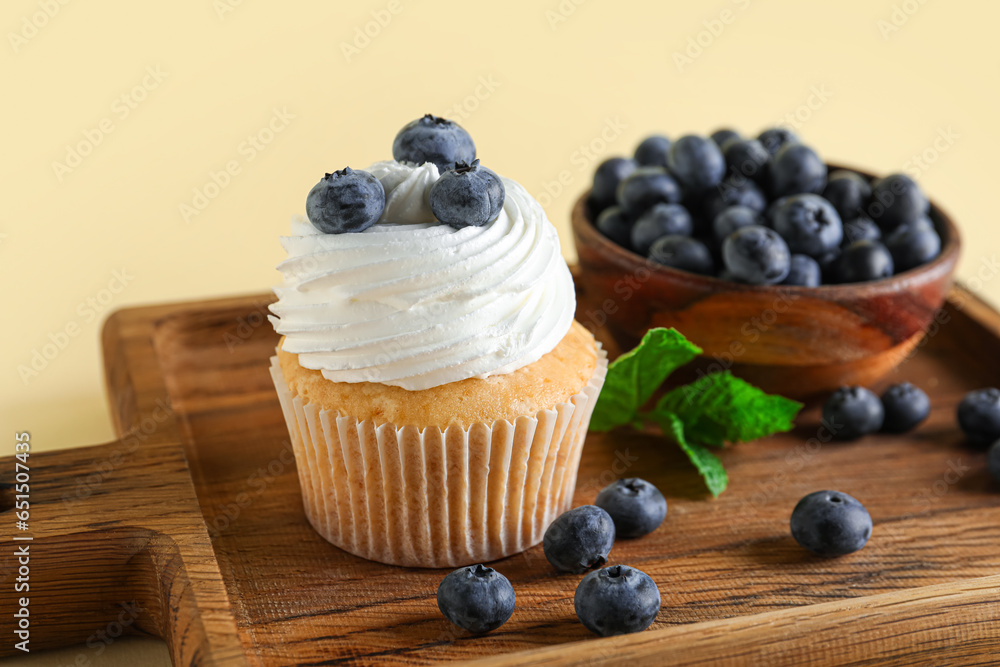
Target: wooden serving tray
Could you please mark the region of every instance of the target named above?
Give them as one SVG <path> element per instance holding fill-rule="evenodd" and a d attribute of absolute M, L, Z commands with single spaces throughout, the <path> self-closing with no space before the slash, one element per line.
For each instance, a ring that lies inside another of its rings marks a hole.
<path fill-rule="evenodd" d="M 619 476 L 641 476 L 654 482 L 669 499 L 665 525 L 646 538 L 615 543 L 610 562 L 631 564 L 649 573 L 661 588 L 663 608 L 649 631 L 600 640 L 575 619 L 572 598 L 580 576 L 556 575 L 538 547 L 496 563 L 517 589 L 517 609 L 506 626 L 479 638 L 451 626 L 437 611 L 434 592 L 445 571 L 397 568 L 355 558 L 321 540 L 304 519 L 295 465 L 267 365 L 277 339 L 265 316 L 269 295 L 119 310 L 108 320 L 103 335 L 107 388 L 118 440 L 101 446 L 31 455 L 31 650 L 91 642 L 98 632 L 155 635 L 166 640 L 176 665 L 243 665 L 428 664 L 466 659 L 480 665 L 673 664 L 995 664 L 1000 647 L 1000 486 L 989 480 L 983 451 L 967 447 L 955 423 L 955 404 L 970 389 L 1000 384 L 1000 315 L 958 287 L 940 317 L 942 324 L 890 380 L 911 380 L 932 394 L 933 414 L 916 432 L 903 436 L 872 436 L 853 443 L 818 443 L 819 410 L 813 405 L 802 414 L 795 432 L 728 449 L 721 454 L 733 481 L 724 496 L 713 501 L 675 445 L 651 434 L 591 434 L 585 446 L 575 503 L 591 503 L 599 489 Z M 794 544 L 787 527 L 791 508 L 806 493 L 830 487 L 862 499 L 875 520 L 874 536 L 863 551 L 831 561 L 812 556 Z M 15 566 L 6 546 L 0 558 L 3 573 L 0 656 L 19 655 L 12 647 Z M 11 491 L 3 489 L 4 531 L 13 529 Z M 0 462 L 4 482 L 12 481 L 13 458 Z"/>

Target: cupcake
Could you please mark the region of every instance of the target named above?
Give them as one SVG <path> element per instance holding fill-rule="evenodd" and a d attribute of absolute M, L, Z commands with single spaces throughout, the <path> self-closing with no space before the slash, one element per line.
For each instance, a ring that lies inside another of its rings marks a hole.
<path fill-rule="evenodd" d="M 469 134 L 452 121 L 426 116 L 404 127 L 396 137 L 392 160 L 375 163 L 363 172 L 346 169 L 326 175 L 307 196 L 307 216 L 293 216 L 290 235 L 280 239 L 289 257 L 278 267 L 284 277 L 269 319 L 281 337 L 270 367 L 295 454 L 306 517 L 329 542 L 357 556 L 390 564 L 425 567 L 454 567 L 513 555 L 539 542 L 548 524 L 571 505 L 583 440 L 606 370 L 606 355 L 584 327 L 574 321 L 575 291 L 554 230 L 540 205 L 518 184 L 479 165 Z"/>

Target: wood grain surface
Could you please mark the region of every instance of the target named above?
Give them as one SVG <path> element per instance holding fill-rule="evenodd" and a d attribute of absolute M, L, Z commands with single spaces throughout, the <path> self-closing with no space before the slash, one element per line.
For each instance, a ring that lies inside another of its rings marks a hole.
<path fill-rule="evenodd" d="M 663 610 L 648 632 L 610 639 L 594 638 L 575 618 L 571 597 L 581 576 L 555 574 L 538 547 L 494 564 L 515 586 L 519 602 L 511 620 L 496 632 L 477 638 L 450 625 L 437 611 L 434 592 L 445 571 L 406 569 L 364 561 L 325 543 L 305 522 L 287 434 L 266 367 L 277 339 L 263 315 L 269 296 L 124 310 L 107 322 L 104 341 L 109 397 L 120 440 L 99 447 L 33 456 L 33 610 L 38 648 L 79 643 L 114 623 L 134 600 L 143 611 L 121 631 L 162 636 L 178 665 L 430 664 L 463 660 L 489 664 L 774 664 L 993 664 L 1000 649 L 1000 490 L 985 471 L 985 452 L 966 446 L 954 422 L 954 408 L 966 390 L 997 384 L 1000 377 L 1000 316 L 963 290 L 955 290 L 938 329 L 886 381 L 911 380 L 932 394 L 932 417 L 911 435 L 870 437 L 851 443 L 825 443 L 816 405 L 805 410 L 794 432 L 722 451 L 732 482 L 723 497 L 713 501 L 676 446 L 651 433 L 614 432 L 587 438 L 575 502 L 590 503 L 599 489 L 620 476 L 641 476 L 657 484 L 669 499 L 669 517 L 652 536 L 617 542 L 609 560 L 635 566 L 651 574 L 662 592 Z M 810 556 L 795 544 L 788 532 L 789 513 L 802 494 L 825 488 L 839 489 L 864 501 L 876 524 L 871 542 L 859 553 L 832 560 Z M 6 566 L 0 596 L 4 609 L 12 608 L 12 571 Z M 0 630 L 10 638 L 11 618 L 4 613 Z M 14 466 L 3 458 L 3 482 Z M 13 655 L 10 641 L 0 655 Z"/>

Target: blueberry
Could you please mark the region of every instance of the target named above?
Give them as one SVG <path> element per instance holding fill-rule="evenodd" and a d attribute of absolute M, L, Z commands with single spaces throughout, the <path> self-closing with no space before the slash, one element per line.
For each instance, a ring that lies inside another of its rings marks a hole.
<path fill-rule="evenodd" d="M 715 262 L 709 249 L 704 243 L 696 239 L 682 236 L 665 236 L 655 241 L 650 248 L 648 257 L 655 262 L 674 268 L 704 275 L 713 275 L 715 271 Z"/>
<path fill-rule="evenodd" d="M 741 228 L 753 225 L 763 225 L 763 218 L 759 211 L 744 206 L 732 206 L 725 209 L 713 218 L 712 229 L 715 240 L 720 244 L 731 234 Z"/>
<path fill-rule="evenodd" d="M 838 263 L 842 252 L 840 248 L 835 248 L 815 258 L 820 267 L 823 283 L 838 283 L 838 278 L 837 271 L 838 267 Z"/>
<path fill-rule="evenodd" d="M 500 627 L 511 617 L 515 607 L 515 592 L 509 580 L 502 574 L 491 568 L 479 564 L 460 568 L 448 574 L 441 582 L 437 590 L 437 601 L 439 609 L 446 618 L 457 626 L 474 633 L 488 632 Z"/>
<path fill-rule="evenodd" d="M 970 441 L 977 444 L 986 444 L 991 443 L 1000 438 L 1000 389 L 994 388 L 988 388 L 969 392 L 960 403 L 957 410 L 957 417 L 959 426 L 965 433 Z"/>
<path fill-rule="evenodd" d="M 873 526 L 872 519 L 865 507 L 856 499 L 844 493 L 836 491 L 819 491 L 807 495 L 798 502 L 791 515 L 790 526 L 793 537 L 801 546 L 818 555 L 826 557 L 842 556 L 859 550 L 864 547 L 871 535 Z"/>
<path fill-rule="evenodd" d="M 880 399 L 871 391 L 862 387 L 854 386 L 849 387 L 845 386 L 834 392 L 823 405 L 822 415 L 824 424 L 836 440 L 849 440 L 877 432 L 882 426 L 884 419 L 884 410 Z"/>
<path fill-rule="evenodd" d="M 741 135 L 734 130 L 727 128 L 720 128 L 710 135 L 711 140 L 716 143 L 721 150 L 729 141 L 741 139 Z"/>
<path fill-rule="evenodd" d="M 787 244 L 774 230 L 758 225 L 752 225 L 736 230 L 725 239 L 722 250 L 725 266 L 734 277 L 749 284 L 773 284 L 781 282 L 787 276 L 790 266 L 790 254 Z"/>
<path fill-rule="evenodd" d="M 347 167 L 332 173 L 328 173 L 312 188 L 307 197 L 306 208 L 307 216 L 313 226 L 323 233 L 334 234 L 350 232 L 360 232 L 372 226 L 381 216 L 385 206 L 385 193 L 381 182 L 373 175 L 366 171 L 356 170 Z"/>
<path fill-rule="evenodd" d="M 601 208 L 605 208 L 615 203 L 617 190 L 620 183 L 638 167 L 635 160 L 628 158 L 615 157 L 604 160 L 595 171 L 590 197 L 602 204 Z"/>
<path fill-rule="evenodd" d="M 714 271 L 724 270 L 724 266 L 722 258 L 722 246 L 709 231 L 707 233 L 698 229 L 698 223 L 696 222 L 695 232 L 692 237 L 708 249 L 712 259 Z"/>
<path fill-rule="evenodd" d="M 863 240 L 880 241 L 882 237 L 880 228 L 869 218 L 865 215 L 861 215 L 852 220 L 843 222 L 844 234 L 842 241 L 842 246 L 845 247 L 856 241 Z"/>
<path fill-rule="evenodd" d="M 574 595 L 574 605 L 577 616 L 583 625 L 593 632 L 603 637 L 639 632 L 649 627 L 659 612 L 661 601 L 659 590 L 654 581 L 643 571 L 624 565 L 615 565 L 590 573 L 581 580 Z"/>
<path fill-rule="evenodd" d="M 894 263 L 891 255 L 884 245 L 876 241 L 861 240 L 855 242 L 843 249 L 836 266 L 837 281 L 841 283 L 854 283 L 871 281 L 886 278 L 892 276 L 894 271 Z"/>
<path fill-rule="evenodd" d="M 712 221 L 724 210 L 733 206 L 744 206 L 763 213 L 767 206 L 767 200 L 765 194 L 752 180 L 741 177 L 730 177 L 721 182 L 717 187 L 704 195 L 701 204 L 703 214 L 707 220 Z"/>
<path fill-rule="evenodd" d="M 672 173 L 684 187 L 694 193 L 700 193 L 716 186 L 723 180 L 726 167 L 724 158 L 720 149 L 712 140 L 696 135 L 685 135 L 672 144 L 668 157 L 668 167 Z"/>
<path fill-rule="evenodd" d="M 738 278 L 731 273 L 728 269 L 723 268 L 722 270 L 718 272 L 717 277 L 722 280 L 733 282 L 742 283 L 744 282 Z"/>
<path fill-rule="evenodd" d="M 631 229 L 635 221 L 618 206 L 613 206 L 604 210 L 597 219 L 595 225 L 601 233 L 621 247 L 631 250 Z"/>
<path fill-rule="evenodd" d="M 615 537 L 615 528 L 613 520 L 605 510 L 594 505 L 583 505 L 563 513 L 549 526 L 543 537 L 543 551 L 548 561 L 559 571 L 577 574 L 603 566 L 613 545 Z"/>
<path fill-rule="evenodd" d="M 693 227 L 692 219 L 687 209 L 679 204 L 658 203 L 648 210 L 637 219 L 631 230 L 631 242 L 632 248 L 635 252 L 644 256 L 648 254 L 650 246 L 660 237 L 671 235 L 688 236 L 692 233 Z"/>
<path fill-rule="evenodd" d="M 857 173 L 846 170 L 838 170 L 830 173 L 827 182 L 822 192 L 823 197 L 831 202 L 844 222 L 855 219 L 867 205 L 872 193 L 871 187 L 867 180 Z"/>
<path fill-rule="evenodd" d="M 585 215 L 586 219 L 592 222 L 596 222 L 596 220 L 603 211 L 615 204 L 614 200 L 607 202 L 601 201 L 591 195 L 588 195 L 585 201 Z"/>
<path fill-rule="evenodd" d="M 941 246 L 941 239 L 928 218 L 923 217 L 911 222 L 900 225 L 886 236 L 885 244 L 893 258 L 896 273 L 911 269 L 930 261 L 940 254 Z"/>
<path fill-rule="evenodd" d="M 671 143 L 667 137 L 660 135 L 652 135 L 643 140 L 637 147 L 635 151 L 634 158 L 639 165 L 646 166 L 656 166 L 665 167 L 667 163 L 667 157 Z"/>
<path fill-rule="evenodd" d="M 822 191 L 826 183 L 827 169 L 825 164 L 813 150 L 804 144 L 792 143 L 784 146 L 774 155 L 768 169 L 769 182 L 773 198 L 803 193 L 818 193 Z"/>
<path fill-rule="evenodd" d="M 872 196 L 867 210 L 870 217 L 885 231 L 890 231 L 901 225 L 915 220 L 927 214 L 930 203 L 917 184 L 906 174 L 893 174 L 875 182 L 872 189 Z"/>
<path fill-rule="evenodd" d="M 933 222 L 931 218 L 925 215 L 917 218 L 913 221 L 904 224 L 908 227 L 919 229 L 923 229 L 936 230 Z"/>
<path fill-rule="evenodd" d="M 988 468 L 990 473 L 996 482 L 1000 483 L 1000 440 L 997 440 L 990 448 L 988 454 Z"/>
<path fill-rule="evenodd" d="M 435 164 L 440 173 L 453 168 L 458 161 L 470 163 L 476 158 L 476 150 L 473 140 L 466 130 L 453 121 L 427 114 L 421 118 L 410 122 L 399 131 L 394 140 L 392 150 L 393 158 L 398 161 L 419 164 L 430 162 Z"/>
<path fill-rule="evenodd" d="M 608 512 L 614 522 L 616 538 L 637 538 L 652 532 L 663 522 L 667 512 L 667 501 L 657 487 L 647 481 L 637 478 L 619 479 L 605 488 L 596 497 L 595 504 Z"/>
<path fill-rule="evenodd" d="M 831 204 L 816 194 L 798 194 L 779 199 L 767 210 L 771 225 L 786 241 L 792 253 L 808 255 L 817 258 L 838 247 L 843 237 L 843 227 L 839 216 Z"/>
<path fill-rule="evenodd" d="M 729 141 L 724 148 L 724 155 L 729 171 L 733 176 L 747 178 L 759 183 L 765 182 L 766 169 L 770 160 L 770 155 L 759 141 L 753 139 Z"/>
<path fill-rule="evenodd" d="M 891 433 L 903 433 L 911 430 L 928 417 L 930 412 L 930 400 L 926 393 L 910 383 L 905 382 L 890 386 L 883 394 L 881 398 L 884 412 L 884 418 L 882 430 Z"/>
<path fill-rule="evenodd" d="M 444 173 L 431 187 L 428 194 L 429 205 L 436 218 L 442 222 L 456 228 L 484 226 L 498 217 L 504 204 L 505 190 L 502 181 L 493 171 L 479 165 L 479 160 L 475 160 L 470 164 L 460 162 L 451 170 Z"/>
<path fill-rule="evenodd" d="M 764 130 L 758 135 L 757 139 L 770 155 L 774 155 L 785 145 L 789 143 L 797 143 L 799 140 L 798 136 L 792 131 L 786 128 L 780 127 L 775 127 Z"/>
<path fill-rule="evenodd" d="M 796 286 L 816 287 L 820 285 L 822 281 L 822 271 L 818 262 L 814 259 L 808 256 L 799 254 L 792 254 L 790 260 L 790 266 L 788 274 L 781 284 L 785 285 Z"/>
<path fill-rule="evenodd" d="M 618 204 L 631 215 L 637 216 L 649 209 L 655 204 L 663 202 L 677 204 L 682 200 L 682 191 L 676 180 L 663 167 L 639 167 L 619 183 L 616 196 Z"/>

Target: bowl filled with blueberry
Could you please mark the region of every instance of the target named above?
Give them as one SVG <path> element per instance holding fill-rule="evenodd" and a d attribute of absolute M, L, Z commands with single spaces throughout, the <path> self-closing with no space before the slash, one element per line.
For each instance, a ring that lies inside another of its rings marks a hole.
<path fill-rule="evenodd" d="M 703 349 L 712 370 L 728 369 L 768 391 L 801 398 L 845 385 L 872 385 L 904 359 L 921 339 L 949 291 L 960 248 L 959 234 L 949 217 L 927 197 L 910 175 L 900 173 L 878 178 L 866 172 L 827 164 L 790 130 L 772 127 L 749 139 L 731 130 L 720 130 L 708 137 L 688 135 L 674 139 L 653 135 L 639 143 L 633 157 L 611 157 L 596 167 L 592 186 L 573 206 L 572 227 L 579 260 L 580 321 L 594 329 L 603 327 L 627 350 L 651 327 L 676 327 Z"/>

